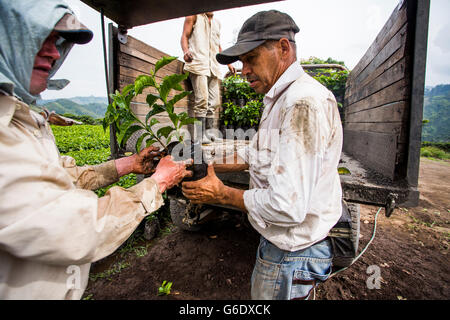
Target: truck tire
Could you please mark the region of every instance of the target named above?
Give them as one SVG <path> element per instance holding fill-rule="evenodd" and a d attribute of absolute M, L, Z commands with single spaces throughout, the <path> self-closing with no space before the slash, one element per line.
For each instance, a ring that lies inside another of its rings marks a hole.
<path fill-rule="evenodd" d="M 360 204 L 354 203 L 348 203 L 348 210 L 349 210 L 352 221 L 352 228 L 351 239 L 353 243 L 355 250 L 355 254 L 357 254 L 359 245 L 360 227 Z"/>
<path fill-rule="evenodd" d="M 182 221 L 184 220 L 185 214 L 187 206 L 187 204 L 186 200 L 183 200 L 175 198 L 170 198 L 170 213 L 172 221 L 177 227 L 183 230 L 188 231 L 194 232 L 202 230 L 201 229 L 201 225 L 190 225 Z"/>
<path fill-rule="evenodd" d="M 360 226 L 360 205 L 355 203 L 345 203 L 343 210 L 346 210 L 340 220 L 340 223 L 345 222 L 339 226 L 348 230 L 347 236 L 343 237 L 330 237 L 334 249 L 333 266 L 341 268 L 348 267 L 352 264 L 358 253 Z"/>

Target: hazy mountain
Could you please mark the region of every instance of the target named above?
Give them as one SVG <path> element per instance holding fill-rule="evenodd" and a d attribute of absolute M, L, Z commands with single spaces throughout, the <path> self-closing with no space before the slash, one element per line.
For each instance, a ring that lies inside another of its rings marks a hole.
<path fill-rule="evenodd" d="M 98 97 L 91 96 L 87 97 L 74 97 L 69 99 L 81 105 L 91 104 L 94 103 L 103 104 L 107 105 L 108 103 L 108 99 L 105 97 Z"/>
<path fill-rule="evenodd" d="M 59 114 L 63 114 L 67 113 L 75 115 L 87 115 L 95 119 L 99 118 L 103 118 L 104 114 L 105 114 L 108 102 L 106 97 L 97 97 L 92 96 L 88 97 L 77 97 L 61 99 L 41 100 L 37 101 L 37 106 L 46 108 L 50 111 L 54 111 Z"/>
<path fill-rule="evenodd" d="M 429 121 L 428 123 L 424 124 L 422 132 L 422 141 L 439 142 L 450 142 L 450 84 L 446 85 L 440 85 L 430 88 L 425 88 L 423 119 Z"/>

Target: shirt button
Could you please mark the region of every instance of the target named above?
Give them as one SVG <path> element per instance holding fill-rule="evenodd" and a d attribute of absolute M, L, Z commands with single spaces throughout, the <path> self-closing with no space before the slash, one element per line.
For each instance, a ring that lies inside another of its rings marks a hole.
<path fill-rule="evenodd" d="M 39 130 L 37 129 L 35 129 L 33 133 L 37 138 L 41 138 L 42 136 Z"/>

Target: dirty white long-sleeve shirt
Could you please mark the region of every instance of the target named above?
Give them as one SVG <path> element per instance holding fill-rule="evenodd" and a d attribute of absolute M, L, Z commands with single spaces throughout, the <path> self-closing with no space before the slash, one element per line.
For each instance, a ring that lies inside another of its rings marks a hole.
<path fill-rule="evenodd" d="M 258 131 L 247 148 L 238 151 L 239 155 L 249 164 L 250 180 L 250 189 L 244 192 L 244 202 L 249 215 L 249 221 L 258 232 L 282 250 L 294 251 L 306 248 L 326 237 L 330 229 L 336 224 L 342 213 L 341 197 L 342 193 L 339 176 L 337 170 L 342 148 L 342 127 L 336 101 L 332 93 L 314 79 L 305 73 L 297 60 L 284 73 L 266 95 L 264 99 L 265 108 Z"/>
<path fill-rule="evenodd" d="M 117 182 L 118 176 L 113 160 L 97 166 L 77 167 L 71 157 L 60 157 L 49 125 L 42 117 L 16 98 L 0 94 L 0 299 L 80 299 L 87 285 L 90 264 L 114 252 L 131 234 L 146 215 L 156 210 L 164 203 L 156 181 L 149 178 L 130 188 L 112 187 L 101 199 L 92 190 Z"/>

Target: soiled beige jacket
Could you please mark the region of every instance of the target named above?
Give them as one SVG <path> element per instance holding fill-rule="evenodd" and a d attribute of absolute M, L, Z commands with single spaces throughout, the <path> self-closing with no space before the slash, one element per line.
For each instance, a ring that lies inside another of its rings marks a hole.
<path fill-rule="evenodd" d="M 60 157 L 49 125 L 42 117 L 16 98 L 0 94 L 0 299 L 80 299 L 87 285 L 90 264 L 114 252 L 131 234 L 146 215 L 156 210 L 164 203 L 156 182 L 149 178 L 130 188 L 112 187 L 101 199 L 92 190 L 108 185 L 118 180 L 117 172 L 113 160 L 98 166 L 77 167 L 71 157 Z"/>

